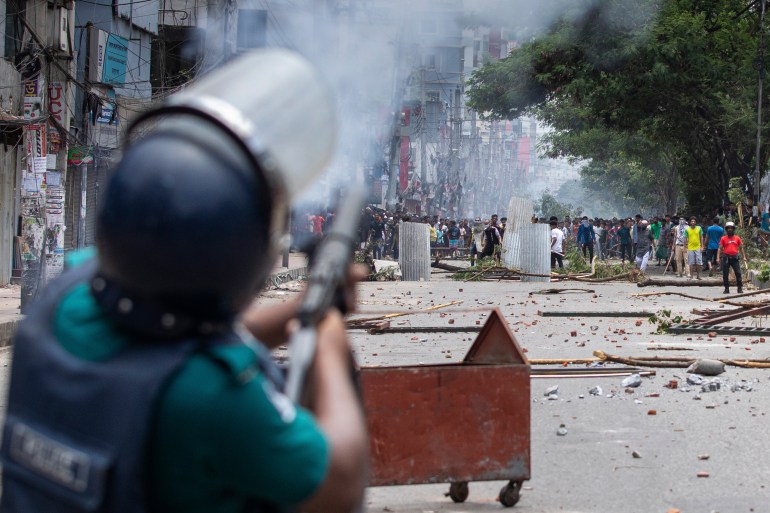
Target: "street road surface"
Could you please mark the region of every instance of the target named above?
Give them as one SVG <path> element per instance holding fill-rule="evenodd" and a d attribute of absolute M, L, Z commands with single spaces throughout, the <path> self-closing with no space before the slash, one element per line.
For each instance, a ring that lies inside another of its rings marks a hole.
<path fill-rule="evenodd" d="M 665 512 L 674 507 L 684 513 L 770 512 L 770 437 L 768 433 L 770 402 L 770 370 L 748 370 L 729 367 L 720 377 L 722 388 L 715 392 L 672 390 L 662 386 L 674 378 L 686 390 L 684 369 L 659 369 L 630 395 L 619 386 L 624 377 L 548 379 L 531 380 L 532 480 L 525 483 L 520 502 L 510 511 L 523 513 L 558 512 L 624 513 Z M 755 359 L 770 357 L 770 341 L 759 344 L 759 337 L 664 335 L 652 334 L 656 327 L 641 318 L 566 318 L 537 316 L 539 310 L 591 311 L 672 310 L 672 314 L 692 318 L 692 308 L 718 308 L 717 304 L 671 296 L 632 299 L 631 294 L 654 291 L 631 283 L 595 284 L 581 283 L 457 282 L 435 273 L 430 283 L 372 282 L 360 284 L 360 316 L 368 317 L 387 312 L 415 310 L 462 299 L 463 305 L 394 319 L 390 326 L 446 326 L 452 318 L 454 326 L 473 325 L 487 316 L 489 307 L 499 306 L 529 358 L 590 358 L 596 348 L 615 355 Z M 370 335 L 363 331 L 351 332 L 360 364 L 384 366 L 460 362 L 476 335 L 467 333 L 431 333 Z M 423 485 L 370 488 L 366 511 L 410 513 L 500 511 L 497 495 L 505 480 L 490 483 L 471 482 L 469 499 L 460 505 L 443 496 L 449 485 Z M 597 293 L 573 292 L 555 295 L 528 295 L 545 288 L 590 288 Z M 666 288 L 705 297 L 719 296 L 722 288 Z M 542 395 L 551 385 L 559 385 L 558 400 L 549 400 Z M 737 321 L 733 325 L 770 325 L 765 318 Z M 275 301 L 290 296 L 292 292 L 272 291 L 264 300 Z M 732 384 L 751 385 L 752 391 L 729 391 Z M 599 385 L 604 391 L 601 397 L 589 395 L 589 389 Z M 567 429 L 566 437 L 555 434 L 562 423 Z M 648 350 L 664 346 L 688 350 Z"/>
<path fill-rule="evenodd" d="M 675 378 L 684 386 L 684 369 L 657 369 L 657 375 L 647 379 L 630 395 L 619 386 L 624 377 L 548 379 L 533 379 L 531 396 L 532 432 L 531 452 L 532 480 L 525 483 L 520 502 L 510 511 L 524 513 L 664 513 L 675 507 L 683 513 L 770 512 L 770 445 L 768 432 L 770 401 L 770 370 L 748 370 L 728 367 L 718 392 L 671 390 L 662 386 Z M 759 343 L 759 337 L 737 336 L 733 341 L 727 336 L 656 335 L 652 324 L 635 325 L 639 318 L 566 318 L 537 316 L 538 310 L 591 311 L 666 310 L 691 318 L 693 308 L 716 308 L 716 304 L 677 297 L 631 298 L 632 293 L 652 291 L 629 283 L 595 284 L 578 283 L 460 282 L 450 280 L 446 274 L 434 274 L 430 282 L 369 282 L 361 284 L 359 299 L 360 316 L 368 317 L 390 312 L 414 311 L 456 300 L 464 301 L 461 305 L 393 319 L 391 327 L 426 326 L 475 326 L 476 320 L 484 321 L 490 308 L 498 305 L 529 358 L 591 358 L 593 349 L 624 356 L 674 356 L 724 358 L 770 358 L 770 343 Z M 388 366 L 460 362 L 476 335 L 472 333 L 434 333 L 370 335 L 363 331 L 350 332 L 361 365 Z M 395 512 L 406 513 L 502 511 L 496 495 L 505 481 L 471 483 L 468 501 L 459 505 L 444 497 L 448 484 L 373 488 L 368 491 L 367 513 Z M 301 285 L 294 283 L 262 294 L 264 303 L 281 302 L 294 295 Z M 0 398 L 3 410 L 10 362 L 10 348 L 0 349 Z M 597 293 L 573 292 L 555 295 L 528 294 L 548 288 L 591 288 Z M 675 289 L 700 296 L 718 296 L 722 288 Z M 549 400 L 542 394 L 551 385 L 559 385 L 558 400 Z M 737 321 L 735 325 L 769 325 L 765 318 Z M 752 391 L 729 391 L 732 384 L 751 385 Z M 598 385 L 603 389 L 603 396 L 590 396 L 589 389 Z M 682 348 L 674 351 L 648 350 L 664 346 Z M 562 423 L 568 431 L 564 437 L 555 434 Z M 697 477 L 705 471 L 709 477 Z"/>

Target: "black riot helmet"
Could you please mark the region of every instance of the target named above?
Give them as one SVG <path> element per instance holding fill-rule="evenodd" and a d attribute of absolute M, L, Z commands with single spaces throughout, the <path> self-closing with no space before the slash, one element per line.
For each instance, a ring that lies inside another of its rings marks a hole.
<path fill-rule="evenodd" d="M 335 146 L 336 120 L 333 95 L 312 65 L 301 56 L 284 49 L 262 49 L 245 54 L 201 78 L 134 119 L 127 132 L 127 149 L 109 184 L 98 219 L 97 232 L 99 271 L 90 288 L 106 313 L 129 328 L 163 336 L 178 336 L 228 328 L 232 319 L 249 302 L 268 274 L 285 233 L 288 205 L 330 161 Z"/>
<path fill-rule="evenodd" d="M 177 333 L 228 323 L 252 298 L 265 279 L 273 263 L 269 251 L 273 209 L 273 201 L 264 177 L 242 149 L 222 132 L 200 120 L 181 119 L 158 129 L 129 147 L 112 175 L 101 204 L 97 224 L 97 245 L 99 257 L 99 275 L 91 287 L 107 311 L 143 330 Z"/>

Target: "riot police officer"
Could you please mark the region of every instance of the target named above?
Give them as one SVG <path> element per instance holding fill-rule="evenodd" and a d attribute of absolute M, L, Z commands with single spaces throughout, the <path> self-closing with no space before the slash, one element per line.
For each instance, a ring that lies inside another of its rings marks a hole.
<path fill-rule="evenodd" d="M 349 373 L 349 349 L 340 312 L 331 312 L 320 326 L 314 372 L 309 382 L 309 409 L 292 404 L 282 392 L 282 375 L 272 361 L 268 350 L 286 341 L 288 323 L 295 315 L 296 303 L 261 310 L 250 305 L 272 267 L 292 185 L 305 179 L 280 175 L 304 167 L 313 172 L 324 158 L 299 162 L 290 152 L 314 152 L 301 140 L 272 142 L 266 113 L 252 125 L 262 144 L 259 151 L 238 131 L 202 104 L 177 106 L 156 120 L 150 133 L 129 144 L 109 183 L 98 215 L 96 251 L 76 255 L 66 272 L 48 288 L 18 329 L 3 440 L 3 512 L 260 512 L 299 507 L 309 511 L 353 511 L 360 502 L 365 484 L 368 445 L 362 412 Z M 249 84 L 270 108 L 293 102 L 288 90 L 298 82 L 320 106 L 319 80 L 302 58 L 273 49 L 235 66 L 261 73 Z M 217 80 L 228 80 L 226 71 L 190 95 L 222 107 L 224 98 L 212 96 Z M 247 115 L 259 117 L 258 101 Z M 326 129 L 331 125 L 317 112 Z"/>

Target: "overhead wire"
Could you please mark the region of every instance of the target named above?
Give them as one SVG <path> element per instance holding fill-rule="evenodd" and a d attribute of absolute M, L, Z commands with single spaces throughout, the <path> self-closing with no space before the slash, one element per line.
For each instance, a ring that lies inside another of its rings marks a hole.
<path fill-rule="evenodd" d="M 91 0 L 77 0 L 78 3 L 83 3 L 96 5 L 108 7 L 131 6 L 141 4 L 158 1 L 156 0 L 130 0 L 127 2 L 114 2 L 111 0 L 107 0 L 108 3 L 102 3 L 97 1 Z"/>
<path fill-rule="evenodd" d="M 261 0 L 262 5 L 264 6 L 267 12 L 268 18 L 272 19 L 273 26 L 276 28 L 276 32 L 279 36 L 283 42 L 286 47 L 295 50 L 297 50 L 296 46 L 289 39 L 286 35 L 282 27 L 277 18 L 273 12 L 268 0 Z"/>

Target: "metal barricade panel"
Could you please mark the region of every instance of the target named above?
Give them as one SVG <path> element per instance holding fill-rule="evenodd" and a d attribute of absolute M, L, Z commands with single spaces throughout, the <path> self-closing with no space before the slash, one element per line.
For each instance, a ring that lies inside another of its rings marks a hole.
<path fill-rule="evenodd" d="M 508 224 L 514 223 L 517 224 L 527 224 L 531 223 L 531 217 L 534 211 L 533 204 L 531 200 L 519 197 L 512 197 L 509 203 L 508 210 Z"/>
<path fill-rule="evenodd" d="M 528 276 L 522 275 L 522 281 L 533 282 L 550 282 L 550 229 L 548 225 L 542 224 L 528 224 L 530 225 L 521 226 L 519 231 L 521 239 L 521 263 L 520 268 L 523 273 L 540 275 L 542 276 Z"/>
<path fill-rule="evenodd" d="M 415 366 L 361 368 L 360 375 L 364 405 L 370 436 L 371 486 L 498 480 L 521 481 L 530 479 L 530 445 L 531 431 L 530 368 L 526 357 L 499 310 L 494 309 L 462 363 Z"/>
<path fill-rule="evenodd" d="M 526 365 L 450 365 L 416 367 L 376 368 L 362 369 L 361 375 L 366 413 L 371 437 L 371 486 L 470 481 L 505 480 L 520 481 L 530 479 L 530 408 L 529 371 Z"/>
<path fill-rule="evenodd" d="M 401 269 L 402 281 L 429 281 L 431 272 L 430 261 L 430 232 L 429 228 L 426 224 L 420 223 L 405 222 L 400 225 L 399 232 L 399 264 Z"/>

